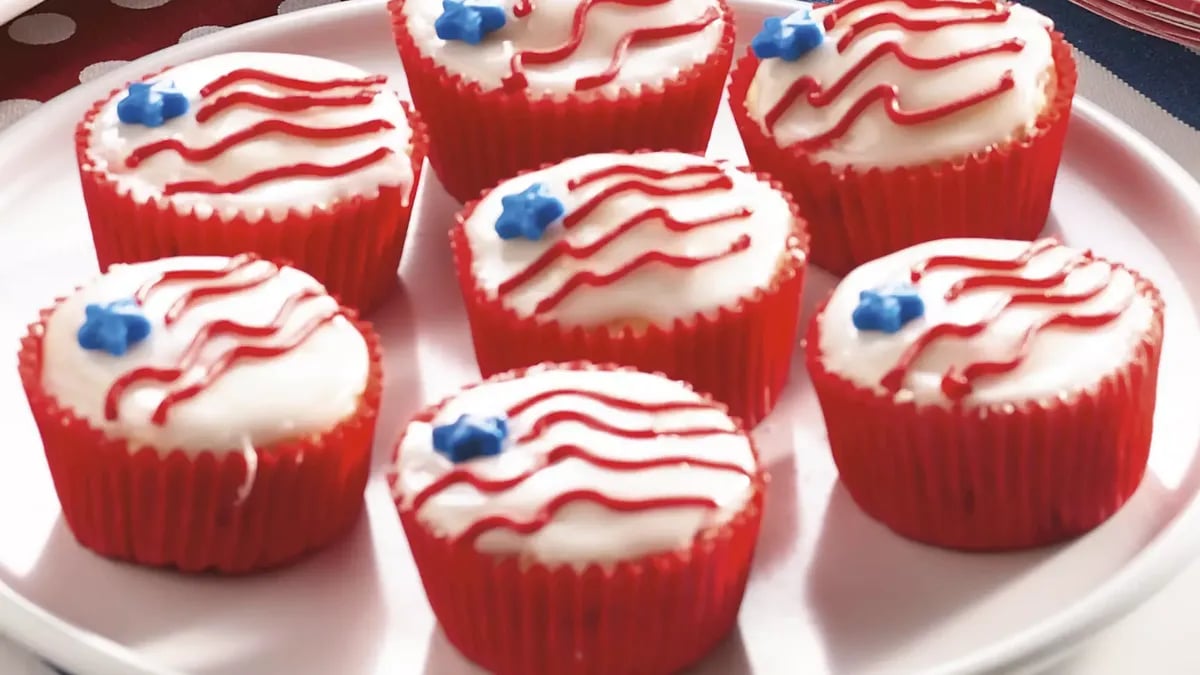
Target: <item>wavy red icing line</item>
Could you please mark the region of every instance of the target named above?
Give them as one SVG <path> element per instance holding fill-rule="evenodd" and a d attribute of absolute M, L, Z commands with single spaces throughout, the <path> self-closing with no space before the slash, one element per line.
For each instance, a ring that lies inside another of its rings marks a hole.
<path fill-rule="evenodd" d="M 136 303 L 141 305 L 157 290 L 166 285 L 178 282 L 201 281 L 224 279 L 249 266 L 259 260 L 259 256 L 252 254 L 242 254 L 231 259 L 225 267 L 218 269 L 196 270 L 171 270 L 161 273 L 157 277 L 142 284 L 135 292 L 133 296 Z"/>
<path fill-rule="evenodd" d="M 773 130 L 776 124 L 801 96 L 807 94 L 806 102 L 815 108 L 825 107 L 835 100 L 868 68 L 886 56 L 893 56 L 902 64 L 916 70 L 935 70 L 976 58 L 1003 52 L 1020 52 L 1024 47 L 1024 42 L 1018 38 L 1008 40 L 935 58 L 926 58 L 910 55 L 898 42 L 885 42 L 878 45 L 852 66 L 836 81 L 826 89 L 822 89 L 818 80 L 810 76 L 803 76 L 790 84 L 780 99 L 765 115 L 764 121 L 769 130 Z M 860 113 L 848 112 L 843 118 Z"/>
<path fill-rule="evenodd" d="M 287 353 L 304 343 L 316 330 L 341 314 L 340 310 L 311 319 L 289 342 L 275 345 L 254 345 L 241 343 L 225 351 L 206 366 L 199 363 L 204 350 L 217 338 L 228 337 L 263 339 L 277 336 L 299 307 L 310 300 L 322 297 L 324 292 L 314 289 L 306 289 L 288 297 L 271 321 L 262 325 L 248 325 L 225 319 L 211 321 L 201 326 L 185 350 L 170 368 L 140 367 L 124 373 L 110 386 L 105 399 L 105 414 L 107 419 L 116 419 L 119 413 L 119 402 L 129 388 L 145 380 L 167 383 L 176 382 L 199 367 L 203 375 L 186 387 L 169 392 L 158 405 L 150 420 L 159 426 L 165 423 L 171 407 L 177 403 L 195 396 L 210 386 L 240 360 L 247 358 L 269 358 Z"/>
<path fill-rule="evenodd" d="M 294 112 L 316 107 L 346 107 L 366 105 L 371 103 L 378 92 L 373 89 L 340 96 L 326 96 L 296 95 L 277 97 L 264 95 L 248 91 L 237 91 L 221 97 L 199 108 L 195 117 L 197 122 L 201 123 L 230 108 L 241 105 L 248 105 L 279 112 Z"/>
<path fill-rule="evenodd" d="M 535 9 L 532 0 L 520 0 L 513 6 L 513 13 L 516 18 L 523 18 L 531 14 Z"/>
<path fill-rule="evenodd" d="M 653 207 L 642 211 L 622 221 L 614 229 L 585 246 L 573 246 L 565 239 L 560 239 L 520 272 L 499 285 L 497 291 L 501 294 L 508 293 L 530 281 L 563 256 L 577 259 L 586 259 L 647 221 L 658 220 L 670 231 L 680 233 L 748 217 L 752 212 L 746 208 L 694 221 L 683 221 L 673 218 L 665 208 Z"/>
<path fill-rule="evenodd" d="M 169 195 L 185 192 L 191 192 L 211 194 L 222 193 L 238 193 L 261 184 L 277 180 L 296 178 L 329 178 L 353 172 L 374 164 L 393 154 L 393 149 L 386 147 L 380 147 L 367 154 L 340 164 L 332 165 L 323 165 L 312 163 L 300 163 L 275 167 L 254 173 L 230 183 L 221 183 L 205 180 L 183 181 L 165 184 L 162 194 Z"/>
<path fill-rule="evenodd" d="M 157 153 L 171 151 L 190 162 L 208 161 L 241 144 L 275 132 L 293 137 L 325 140 L 350 138 L 366 134 L 395 129 L 391 122 L 381 119 L 372 119 L 356 124 L 338 127 L 315 127 L 298 124 L 280 119 L 267 119 L 229 135 L 206 147 L 189 147 L 177 138 L 163 139 L 146 144 L 133 150 L 125 161 L 127 167 L 133 168 Z"/>
<path fill-rule="evenodd" d="M 589 399 L 617 409 L 651 413 L 670 412 L 686 410 L 714 409 L 713 404 L 703 401 L 677 401 L 645 402 L 615 397 L 592 391 L 569 388 L 558 388 L 540 392 L 510 406 L 506 412 L 508 417 L 514 417 L 535 405 L 562 396 L 573 396 Z"/>
<path fill-rule="evenodd" d="M 305 80 L 281 75 L 272 72 L 249 68 L 240 68 L 218 77 L 202 87 L 199 92 L 202 97 L 206 97 L 232 84 L 239 82 L 257 82 L 307 92 L 318 92 L 347 87 L 355 87 L 364 88 L 385 83 L 387 79 L 386 75 L 378 74 L 357 78 L 339 78 L 321 81 Z"/>
<path fill-rule="evenodd" d="M 590 172 L 579 177 L 568 180 L 567 185 L 568 190 L 573 191 L 592 183 L 616 176 L 632 175 L 637 177 L 655 180 L 665 180 L 687 176 L 721 176 L 726 174 L 720 166 L 704 164 L 700 164 L 669 171 L 631 164 L 616 164 Z"/>
<path fill-rule="evenodd" d="M 1041 291 L 1010 295 L 987 316 L 970 324 L 943 323 L 930 326 L 910 344 L 896 364 L 881 380 L 881 385 L 893 393 L 899 391 L 912 365 L 931 344 L 944 337 L 971 338 L 985 331 L 1013 307 L 1035 304 L 1068 305 L 1084 303 L 1097 297 L 1110 286 L 1115 270 L 1110 264 L 1106 279 L 1087 290 L 1075 293 L 1052 294 L 1048 291 L 1062 284 L 1072 271 L 1095 262 L 1089 252 L 1084 252 L 1064 265 L 1057 273 L 1041 278 L 1027 278 L 993 275 L 981 275 L 964 279 L 947 293 L 947 301 L 972 290 L 1000 287 L 1039 289 Z M 1011 372 L 1023 363 L 1036 337 L 1043 331 L 1056 326 L 1087 328 L 1103 326 L 1115 320 L 1132 304 L 1132 294 L 1123 306 L 1113 311 L 1092 315 L 1082 315 L 1065 312 L 1056 314 L 1030 327 L 1023 336 L 1013 357 L 1004 361 L 969 363 L 960 370 L 950 369 L 943 376 L 941 390 L 951 400 L 959 400 L 972 392 L 972 381 L 980 377 Z M 1034 243 L 1015 259 L 985 259 L 962 256 L 935 256 L 913 267 L 913 280 L 917 281 L 923 272 L 938 266 L 976 266 L 981 269 L 1015 271 L 1025 267 L 1033 257 L 1058 245 L 1051 239 Z"/>
<path fill-rule="evenodd" d="M 966 25 L 986 23 L 1003 23 L 1009 19 L 1009 11 L 1005 9 L 995 14 L 970 17 L 960 17 L 944 19 L 913 20 L 890 12 L 879 13 L 868 17 L 850 26 L 837 43 L 838 52 L 843 52 L 860 36 L 877 27 L 888 25 L 895 25 L 914 32 L 929 32 L 956 25 Z"/>
<path fill-rule="evenodd" d="M 1089 250 L 1085 251 L 1082 255 L 1066 262 L 1057 271 L 1042 277 L 1027 277 L 997 274 L 993 275 L 985 274 L 967 277 L 955 283 L 945 294 L 945 300 L 952 301 L 966 292 L 983 289 L 1010 288 L 1049 289 L 1062 284 L 1071 273 L 1094 262 Z"/>
<path fill-rule="evenodd" d="M 713 461 L 691 456 L 676 456 L 637 460 L 622 460 L 598 455 L 578 445 L 569 444 L 556 446 L 548 452 L 541 463 L 533 468 L 509 478 L 494 480 L 483 478 L 464 468 L 455 469 L 443 475 L 417 494 L 412 500 L 411 509 L 418 511 L 428 500 L 452 485 L 464 483 L 487 495 L 505 491 L 517 486 L 546 469 L 569 459 L 577 459 L 596 467 L 619 472 L 633 472 L 664 467 L 678 466 L 699 468 L 737 473 L 753 479 L 753 474 L 737 464 Z"/>
<path fill-rule="evenodd" d="M 675 197 L 699 194 L 711 191 L 732 189 L 733 183 L 729 176 L 723 173 L 710 180 L 700 184 L 683 187 L 664 186 L 635 179 L 619 182 L 605 188 L 566 215 L 563 220 L 563 227 L 569 229 L 579 223 L 606 200 L 627 192 L 637 192 L 651 196 L 668 197 Z"/>
<path fill-rule="evenodd" d="M 574 422 L 596 431 L 628 439 L 648 439 L 666 435 L 678 437 L 697 437 L 733 434 L 737 433 L 733 428 L 709 427 L 687 427 L 675 429 L 632 429 L 617 427 L 586 413 L 572 410 L 557 410 L 545 414 L 533 422 L 527 432 L 516 439 L 515 443 L 527 443 L 539 438 L 556 425 L 569 422 Z"/>
<path fill-rule="evenodd" d="M 790 146 L 811 151 L 821 147 L 844 135 L 858 118 L 874 103 L 882 102 L 884 110 L 891 121 L 900 125 L 915 125 L 939 119 L 969 108 L 1008 91 L 1014 88 L 1015 82 L 1011 71 L 1006 71 L 999 83 L 994 87 L 977 92 L 967 97 L 941 105 L 915 111 L 904 111 L 899 106 L 899 92 L 895 85 L 881 84 L 867 91 L 856 101 L 830 130 L 810 138 L 796 142 Z"/>
<path fill-rule="evenodd" d="M 709 256 L 679 256 L 667 254 L 660 251 L 649 251 L 637 257 L 608 274 L 599 274 L 589 271 L 581 271 L 568 278 L 556 291 L 540 301 L 533 311 L 541 314 L 554 308 L 580 287 L 586 286 L 599 287 L 610 285 L 638 270 L 652 264 L 661 264 L 679 269 L 690 269 L 723 259 L 746 250 L 750 247 L 750 236 L 742 234 L 725 250 Z"/>
<path fill-rule="evenodd" d="M 697 496 L 660 497 L 642 500 L 625 500 L 613 498 L 594 490 L 576 490 L 563 493 L 552 499 L 529 520 L 520 521 L 506 516 L 489 516 L 473 523 L 456 538 L 460 541 L 470 544 L 483 534 L 491 530 L 501 528 L 511 530 L 519 534 L 530 534 L 540 530 L 546 526 L 560 509 L 570 504 L 580 502 L 591 502 L 617 512 L 635 512 L 671 508 L 703 508 L 711 510 L 718 510 L 720 506 L 713 498 Z"/>
<path fill-rule="evenodd" d="M 528 86 L 528 79 L 525 74 L 525 64 L 543 65 L 561 62 L 571 56 L 581 45 L 585 36 L 587 16 L 594 6 L 606 3 L 637 7 L 649 7 L 665 4 L 671 0 L 586 0 L 576 8 L 572 22 L 572 31 L 568 41 L 556 48 L 544 51 L 527 50 L 516 52 L 510 59 L 511 73 L 504 81 L 505 88 L 520 89 Z M 575 83 L 575 90 L 587 90 L 610 82 L 617 76 L 631 46 L 638 43 L 697 33 L 721 17 L 711 6 L 701 17 L 688 23 L 659 27 L 634 29 L 621 36 L 615 47 L 608 66 L 599 74 L 578 78 Z"/>
<path fill-rule="evenodd" d="M 977 269 L 993 271 L 1017 271 L 1024 267 L 1035 257 L 1060 245 L 1056 238 L 1045 238 L 1033 242 L 1020 254 L 1014 258 L 1007 259 L 984 258 L 968 256 L 947 255 L 933 256 L 912 267 L 910 277 L 914 283 L 920 280 L 926 271 L 940 267 L 972 267 Z"/>

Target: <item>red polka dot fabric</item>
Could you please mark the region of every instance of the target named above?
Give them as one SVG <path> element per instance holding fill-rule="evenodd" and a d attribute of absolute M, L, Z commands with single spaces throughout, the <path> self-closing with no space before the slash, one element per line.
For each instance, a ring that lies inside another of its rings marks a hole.
<path fill-rule="evenodd" d="M 0 28 L 0 95 L 0 130 L 51 98 L 130 61 L 177 43 L 212 33 L 227 27 L 275 15 L 339 1 L 335 0 L 46 0 Z"/>

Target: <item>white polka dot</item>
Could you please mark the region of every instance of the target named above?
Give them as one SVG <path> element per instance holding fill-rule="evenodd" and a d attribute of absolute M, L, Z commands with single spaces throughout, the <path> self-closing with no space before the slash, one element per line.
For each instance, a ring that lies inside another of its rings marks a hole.
<path fill-rule="evenodd" d="M 283 0 L 278 7 L 277 13 L 282 14 L 311 8 L 328 4 L 332 4 L 340 0 Z"/>
<path fill-rule="evenodd" d="M 178 42 L 182 43 L 191 40 L 215 33 L 225 28 L 224 26 L 210 25 L 203 25 L 185 31 L 180 37 Z"/>
<path fill-rule="evenodd" d="M 79 74 L 79 79 L 81 83 L 86 83 L 110 72 L 128 63 L 126 60 L 111 60 L 94 63 L 81 70 Z"/>
<path fill-rule="evenodd" d="M 161 6 L 167 4 L 171 0 L 110 0 L 111 3 L 120 7 L 130 9 L 149 9 Z"/>
<path fill-rule="evenodd" d="M 37 101 L 29 99 L 10 99 L 8 100 L 0 100 L 0 130 L 12 124 L 25 115 L 31 112 L 42 104 Z"/>
<path fill-rule="evenodd" d="M 9 25 L 8 32 L 11 39 L 19 43 L 31 45 L 41 45 L 57 43 L 69 38 L 76 31 L 76 23 L 70 18 L 64 15 L 56 13 L 39 13 L 24 16 L 15 20 Z"/>

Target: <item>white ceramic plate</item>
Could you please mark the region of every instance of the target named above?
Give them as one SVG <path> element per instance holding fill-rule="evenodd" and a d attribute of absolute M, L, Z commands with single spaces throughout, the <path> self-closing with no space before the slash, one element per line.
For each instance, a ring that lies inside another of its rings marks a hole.
<path fill-rule="evenodd" d="M 1163 584 L 1195 551 L 1198 533 L 1200 415 L 1195 415 L 1200 267 L 1200 187 L 1155 147 L 1110 116 L 1081 100 L 1073 123 L 1048 229 L 1073 243 L 1119 258 L 1146 272 L 1161 286 L 1170 306 L 1155 443 L 1146 480 L 1130 504 L 1105 525 L 1077 542 L 1036 552 L 1004 555 L 967 555 L 932 549 L 902 540 L 860 513 L 836 481 L 815 399 L 798 358 L 792 384 L 776 413 L 755 432 L 774 473 L 761 543 L 739 630 L 697 670 L 712 674 L 970 670 L 1036 665 L 1127 610 Z M 0 581 L 0 628 L 76 672 L 126 675 L 149 672 L 300 674 L 426 673 L 440 675 L 475 672 L 437 632 L 379 472 L 367 491 L 367 515 L 353 533 L 334 547 L 286 570 L 244 579 L 187 576 L 108 562 L 79 547 L 65 528 L 14 369 L 0 370 L 0 409 L 6 421 L 0 463 Z M 72 124 L 88 103 L 113 86 L 170 62 L 236 49 L 301 50 L 389 73 L 403 83 L 381 2 L 354 2 L 276 18 L 177 46 L 62 96 L 0 136 L 0 342 L 12 353 L 23 325 L 44 305 L 96 271 L 72 156 Z M 387 387 L 376 455 L 380 465 L 398 428 L 413 410 L 478 377 L 444 235 L 455 206 L 428 171 L 402 269 L 403 289 L 374 316 L 387 342 Z M 738 0 L 740 35 L 752 36 L 764 15 L 789 8 L 767 0 Z M 741 160 L 741 148 L 724 112 L 710 154 Z M 809 276 L 808 306 L 830 289 L 832 278 L 814 269 Z"/>
<path fill-rule="evenodd" d="M 44 0 L 0 0 L 0 25 L 4 24 L 33 7 L 39 4 Z"/>

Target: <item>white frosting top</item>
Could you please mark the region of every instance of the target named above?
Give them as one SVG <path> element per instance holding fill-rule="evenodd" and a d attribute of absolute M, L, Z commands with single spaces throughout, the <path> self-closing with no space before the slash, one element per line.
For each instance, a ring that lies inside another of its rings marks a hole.
<path fill-rule="evenodd" d="M 749 113 L 769 135 L 772 131 L 765 120 L 793 84 L 805 76 L 815 79 L 821 93 L 845 87 L 822 105 L 811 104 L 808 92 L 797 97 L 773 126 L 773 135 L 781 147 L 810 140 L 809 156 L 834 166 L 895 167 L 959 158 L 1006 141 L 1034 126 L 1052 91 L 1053 63 L 1049 19 L 1026 7 L 980 0 L 978 8 L 964 8 L 946 0 L 943 5 L 909 0 L 843 0 L 811 10 L 818 23 L 835 14 L 837 22 L 826 32 L 823 43 L 793 63 L 774 57 L 760 61 L 746 101 Z M 959 111 L 915 124 L 898 124 L 886 113 L 885 100 L 873 99 L 841 135 L 820 141 L 845 118 L 853 118 L 852 108 L 872 90 L 882 86 L 895 86 L 900 112 L 917 113 L 969 102 Z M 892 13 L 917 28 L 948 19 L 997 17 L 1005 20 L 959 23 L 921 31 L 882 17 Z M 1010 72 L 1012 88 L 971 104 L 968 99 L 1001 87 Z M 982 50 L 986 53 L 945 65 L 929 61 Z M 927 63 L 905 63 L 891 48 Z M 1024 46 L 1019 48 L 991 49 L 1014 39 Z M 870 63 L 860 74 L 849 73 L 861 63 Z M 839 42 L 851 38 L 848 45 L 839 52 Z"/>
<path fill-rule="evenodd" d="M 507 181 L 485 196 L 465 224 L 477 285 L 523 316 L 533 314 L 575 324 L 594 325 L 640 319 L 662 323 L 731 305 L 770 285 L 788 256 L 793 220 L 787 199 L 753 175 L 699 156 L 670 152 L 631 154 L 596 154 L 579 157 Z M 494 227 L 503 210 L 502 198 L 521 191 L 538 182 L 564 203 L 566 216 L 547 228 L 540 240 L 500 238 Z M 561 253 L 538 273 L 511 289 L 501 287 L 554 248 L 589 248 L 578 257 Z M 621 184 L 676 191 L 681 194 L 657 195 L 636 189 L 623 189 L 603 199 L 587 213 L 587 202 Z M 572 278 L 589 274 L 601 276 L 623 273 L 611 283 L 583 283 L 556 299 Z M 644 261 L 626 275 L 622 269 L 647 256 L 668 256 L 676 259 L 705 260 L 702 264 L 669 264 L 660 259 Z M 570 182 L 603 170 L 613 173 L 571 190 Z M 647 169 L 652 176 L 642 176 L 617 168 L 624 166 Z M 640 221 L 632 228 L 618 232 L 630 220 Z M 574 212 L 585 214 L 575 223 Z"/>
<path fill-rule="evenodd" d="M 620 511 L 589 501 L 571 500 L 554 513 L 544 527 L 523 535 L 507 527 L 486 528 L 475 540 L 476 547 L 486 552 L 522 554 L 547 563 L 605 563 L 688 547 L 698 533 L 727 521 L 744 508 L 753 491 L 751 477 L 759 470 L 748 439 L 720 409 L 707 403 L 683 383 L 640 372 L 536 368 L 522 378 L 489 381 L 455 396 L 439 410 L 432 423 L 414 422 L 408 426 L 400 449 L 395 493 L 407 506 L 431 484 L 457 468 L 481 479 L 504 480 L 534 470 L 531 476 L 507 489 L 491 492 L 457 481 L 423 499 L 416 514 L 420 521 L 440 535 L 458 537 L 483 518 L 502 516 L 517 522 L 532 520 L 552 499 L 573 491 L 594 491 L 611 499 L 629 501 L 694 497 L 710 499 L 717 506 L 668 506 Z M 571 392 L 548 396 L 508 418 L 508 436 L 502 453 L 454 464 L 432 447 L 432 427 L 453 422 L 461 415 L 498 416 L 534 396 L 562 389 L 597 393 L 623 402 L 644 403 L 681 402 L 692 407 L 656 412 L 627 409 Z M 574 456 L 546 465 L 549 452 L 561 445 L 574 445 L 600 459 L 634 462 L 681 458 L 692 460 L 624 470 L 603 467 Z M 557 412 L 574 416 L 548 425 L 537 439 L 520 440 L 542 420 Z M 595 427 L 605 425 L 635 432 L 654 432 L 634 439 Z M 702 435 L 672 435 L 683 430 L 709 430 Z M 704 461 L 725 464 L 725 469 L 702 465 Z"/>
<path fill-rule="evenodd" d="M 1059 245 L 1050 246 L 1016 270 L 990 270 L 965 266 L 933 266 L 914 284 L 925 306 L 924 316 L 909 321 L 896 333 L 856 330 L 852 318 L 861 291 L 909 282 L 912 269 L 932 256 L 947 255 L 999 260 L 1016 260 L 1031 247 L 1031 242 L 981 239 L 949 239 L 924 243 L 872 261 L 854 270 L 838 285 L 819 320 L 821 358 L 826 368 L 858 385 L 884 391 L 880 381 L 899 363 L 902 354 L 933 326 L 944 323 L 973 324 L 993 316 L 1013 294 L 1083 295 L 1101 289 L 1086 300 L 1064 304 L 1013 304 L 980 333 L 966 338 L 946 334 L 930 343 L 910 365 L 900 394 L 921 403 L 945 404 L 950 400 L 942 390 L 943 378 L 951 368 L 958 372 L 975 362 L 1002 362 L 1014 359 L 1027 331 L 1058 314 L 1089 316 L 1119 312 L 1113 321 L 1096 327 L 1052 326 L 1035 333 L 1023 363 L 1007 373 L 980 376 L 971 381 L 972 391 L 961 400 L 966 404 L 999 404 L 1041 399 L 1084 390 L 1124 365 L 1151 325 L 1154 309 L 1148 297 L 1136 291 L 1132 274 L 1102 261 L 1082 257 L 1081 252 Z M 1067 270 L 1064 281 L 1041 289 L 991 285 L 967 290 L 947 301 L 946 292 L 968 277 L 1003 275 L 1029 279 L 1050 278 Z"/>
<path fill-rule="evenodd" d="M 314 91 L 252 79 L 240 79 L 202 97 L 201 89 L 218 78 L 240 69 L 252 69 L 310 82 L 367 79 L 371 74 L 344 63 L 308 56 L 270 53 L 228 53 L 201 59 L 168 70 L 150 80 L 157 83 L 171 83 L 189 99 L 188 111 L 158 127 L 121 123 L 116 110 L 125 93 L 118 93 L 101 111 L 92 126 L 88 158 L 117 181 L 118 187 L 140 200 L 163 196 L 166 186 L 183 181 L 210 181 L 224 186 L 261 172 L 303 163 L 333 167 L 352 165 L 348 169 L 326 177 L 308 173 L 261 182 L 237 192 L 176 192 L 168 196 L 175 205 L 196 207 L 203 215 L 216 207 L 223 214 L 246 213 L 256 220 L 266 211 L 279 218 L 290 208 L 304 212 L 348 197 L 375 195 L 380 186 L 411 186 L 414 179 L 410 156 L 412 133 L 398 96 L 382 83 L 353 84 Z M 155 152 L 132 168 L 126 163 L 134 149 L 171 138 L 194 150 L 209 147 L 261 123 L 273 120 L 317 129 L 352 129 L 333 138 L 313 138 L 277 130 L 240 141 L 213 157 L 189 160 L 172 148 Z M 275 110 L 260 102 L 238 102 L 207 117 L 204 109 L 229 96 L 294 100 L 295 110 Z M 351 105 L 322 105 L 298 98 L 355 100 Z M 369 156 L 376 158 L 361 165 L 351 163 Z"/>
<path fill-rule="evenodd" d="M 652 31 L 716 19 L 686 34 L 634 41 L 627 50 L 615 78 L 603 85 L 583 89 L 579 93 L 598 93 L 611 98 L 624 88 L 635 92 L 642 86 L 657 86 L 705 60 L 717 49 L 726 26 L 717 0 L 661 0 L 636 4 L 589 2 L 585 0 L 532 0 L 532 12 L 517 18 L 514 8 L 526 6 L 526 0 L 500 0 L 491 4 L 504 6 L 507 16 L 505 26 L 485 36 L 478 45 L 437 37 L 434 23 L 443 12 L 442 0 L 406 0 L 400 9 L 407 18 L 408 30 L 418 48 L 449 72 L 480 84 L 484 90 L 499 89 L 513 72 L 512 60 L 515 53 L 556 51 L 572 42 L 574 16 L 587 6 L 581 43 L 567 57 L 550 63 L 526 62 L 523 67 L 529 93 L 567 94 L 576 92 L 576 80 L 597 76 L 609 69 L 624 38 L 633 30 Z M 471 0 L 479 4 L 488 4 L 485 0 Z"/>
<path fill-rule="evenodd" d="M 60 304 L 48 319 L 44 341 L 43 386 L 61 405 L 115 436 L 161 449 L 233 451 L 326 431 L 355 412 L 366 385 L 370 357 L 364 338 L 350 321 L 340 315 L 321 325 L 292 350 L 280 355 L 240 359 L 192 398 L 181 400 L 169 407 L 163 425 L 151 419 L 166 395 L 184 388 L 202 378 L 221 357 L 240 345 L 277 346 L 296 342 L 306 331 L 306 325 L 338 311 L 337 304 L 310 275 L 289 267 L 279 269 L 265 261 L 256 261 L 221 278 L 205 280 L 170 280 L 151 289 L 140 309 L 152 326 L 149 335 L 121 356 L 81 347 L 76 336 L 84 322 L 86 306 L 131 298 L 139 288 L 170 270 L 220 270 L 233 263 L 225 257 L 177 257 L 130 265 L 117 265 Z M 222 319 L 250 326 L 269 326 L 281 311 L 280 330 L 274 335 L 253 337 L 216 332 L 181 377 L 170 381 L 140 380 L 120 395 L 117 419 L 107 420 L 105 409 L 108 392 L 119 377 L 137 368 L 175 368 L 203 326 Z M 259 277 L 266 280 L 240 292 L 200 297 L 167 326 L 164 319 L 174 303 L 197 289 L 250 283 Z M 306 290 L 313 294 L 294 303 L 291 312 L 284 312 L 289 299 Z"/>

